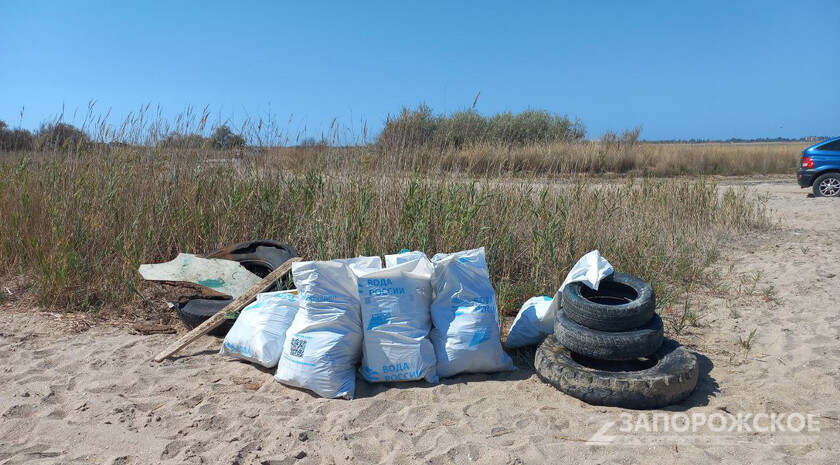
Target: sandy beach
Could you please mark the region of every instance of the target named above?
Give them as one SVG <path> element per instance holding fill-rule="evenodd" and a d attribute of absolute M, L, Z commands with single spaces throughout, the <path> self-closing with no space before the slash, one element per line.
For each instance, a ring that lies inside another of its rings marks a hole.
<path fill-rule="evenodd" d="M 73 318 L 7 303 L 0 310 L 0 464 L 69 463 L 139 464 L 158 463 L 320 464 L 325 463 L 582 463 L 634 463 L 638 462 L 681 463 L 737 462 L 768 463 L 837 463 L 840 452 L 840 319 L 835 298 L 839 282 L 837 235 L 840 216 L 839 200 L 810 198 L 791 180 L 750 181 L 746 185 L 757 195 L 769 195 L 769 208 L 779 225 L 769 233 L 748 235 L 729 245 L 713 268 L 731 288 L 714 292 L 704 288 L 690 297 L 703 317 L 677 335 L 669 334 L 699 354 L 700 382 L 688 401 L 659 412 L 688 414 L 795 413 L 818 415 L 820 432 L 784 433 L 743 432 L 679 434 L 668 440 L 631 444 L 634 435 L 619 433 L 617 424 L 607 431 L 618 438 L 609 444 L 586 443 L 608 423 L 621 421 L 623 412 L 637 418 L 639 412 L 587 405 L 544 384 L 532 370 L 533 354 L 523 350 L 513 355 L 519 369 L 513 373 L 459 376 L 433 386 L 420 382 L 374 385 L 358 380 L 355 401 L 328 400 L 275 383 L 272 371 L 217 356 L 221 340 L 207 336 L 162 365 L 150 361 L 176 334 L 132 335 L 126 325 L 101 323 L 81 332 Z M 748 350 L 743 343 L 755 329 Z"/>

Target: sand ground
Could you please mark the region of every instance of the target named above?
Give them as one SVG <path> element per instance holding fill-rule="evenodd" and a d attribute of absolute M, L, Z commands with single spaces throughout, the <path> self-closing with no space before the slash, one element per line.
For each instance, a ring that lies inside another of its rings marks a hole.
<path fill-rule="evenodd" d="M 705 430 L 680 434 L 621 434 L 616 424 L 606 432 L 619 438 L 606 446 L 585 442 L 608 422 L 621 422 L 623 409 L 589 406 L 542 383 L 532 370 L 527 352 L 517 354 L 517 373 L 461 376 L 430 387 L 419 383 L 372 385 L 359 381 L 355 401 L 321 399 L 274 382 L 271 372 L 215 355 L 221 341 L 206 336 L 179 357 L 158 365 L 149 360 L 176 335 L 131 335 L 124 327 L 102 324 L 77 334 L 63 317 L 38 312 L 0 311 L 0 458 L 2 464 L 35 463 L 442 463 L 579 463 L 689 462 L 836 463 L 840 458 L 840 319 L 835 298 L 839 284 L 837 232 L 840 225 L 840 200 L 812 199 L 789 181 L 746 181 L 753 192 L 769 195 L 769 206 L 780 225 L 770 233 L 745 237 L 728 247 L 714 268 L 729 286 L 695 293 L 692 305 L 702 315 L 696 326 L 688 325 L 675 337 L 700 354 L 700 384 L 686 403 L 659 412 L 696 414 L 781 413 L 819 414 L 819 431 L 799 434 L 743 432 L 715 434 Z M 755 330 L 749 351 L 739 343 Z"/>

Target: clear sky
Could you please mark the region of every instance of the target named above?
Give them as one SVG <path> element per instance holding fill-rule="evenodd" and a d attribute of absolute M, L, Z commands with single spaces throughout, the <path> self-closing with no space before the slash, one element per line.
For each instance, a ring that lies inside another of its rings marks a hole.
<path fill-rule="evenodd" d="M 32 129 L 65 109 L 65 119 L 74 122 L 93 99 L 95 110 L 117 120 L 146 103 L 161 107 L 168 118 L 190 105 L 211 110 L 214 118 L 240 120 L 247 116 L 272 114 L 293 128 L 314 132 L 328 128 L 333 119 L 356 133 L 364 120 L 373 132 L 381 128 L 387 114 L 424 102 L 439 112 L 468 108 L 480 90 L 477 108 L 483 114 L 539 108 L 583 119 L 593 137 L 606 130 L 642 126 L 644 139 L 758 137 L 840 135 L 840 1 L 575 1 L 571 2 L 417 1 L 348 2 L 170 1 L 0 1 L 0 120 Z"/>

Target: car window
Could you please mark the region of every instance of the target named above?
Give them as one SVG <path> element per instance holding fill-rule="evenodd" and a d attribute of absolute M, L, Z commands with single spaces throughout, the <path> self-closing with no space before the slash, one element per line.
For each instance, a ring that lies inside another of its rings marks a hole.
<path fill-rule="evenodd" d="M 840 151 L 840 140 L 834 140 L 836 141 L 829 142 L 818 147 L 817 146 L 817 150 L 824 151 Z"/>

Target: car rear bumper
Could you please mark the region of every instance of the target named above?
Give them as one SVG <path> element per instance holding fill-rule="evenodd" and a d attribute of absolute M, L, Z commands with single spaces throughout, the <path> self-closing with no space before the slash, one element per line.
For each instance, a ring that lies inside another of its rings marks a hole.
<path fill-rule="evenodd" d="M 806 188 L 811 187 L 813 181 L 817 176 L 817 171 L 810 169 L 799 169 L 797 172 L 797 182 L 801 188 Z"/>

